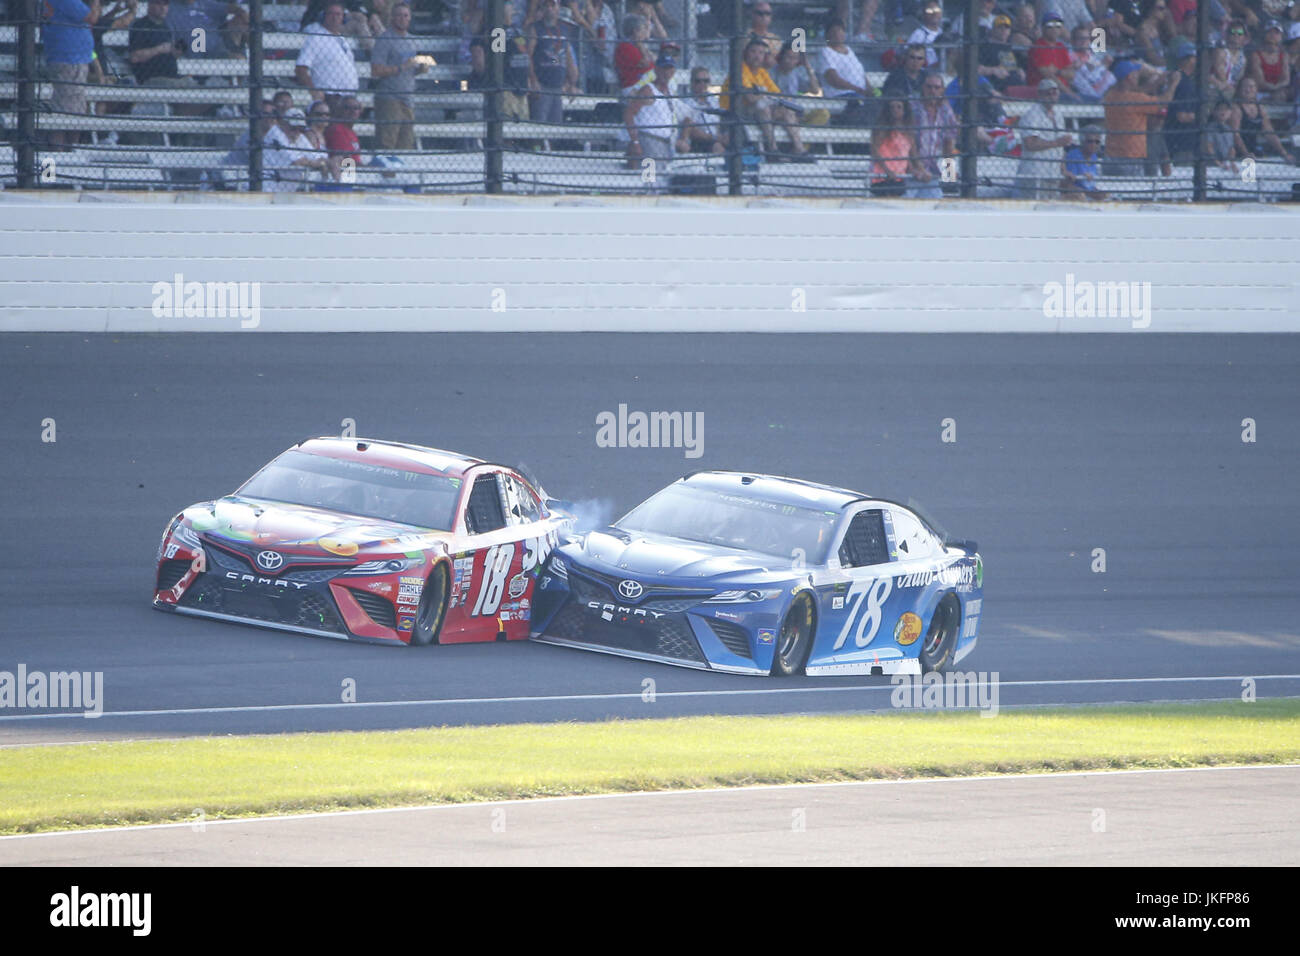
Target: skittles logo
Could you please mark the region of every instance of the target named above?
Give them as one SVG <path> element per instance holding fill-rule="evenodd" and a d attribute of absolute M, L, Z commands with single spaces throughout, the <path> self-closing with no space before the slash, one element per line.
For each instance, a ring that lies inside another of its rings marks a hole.
<path fill-rule="evenodd" d="M 921 635 L 922 623 L 920 617 L 913 613 L 907 612 L 902 615 L 895 629 L 894 636 L 895 640 L 899 645 L 906 646 L 913 644 Z"/>

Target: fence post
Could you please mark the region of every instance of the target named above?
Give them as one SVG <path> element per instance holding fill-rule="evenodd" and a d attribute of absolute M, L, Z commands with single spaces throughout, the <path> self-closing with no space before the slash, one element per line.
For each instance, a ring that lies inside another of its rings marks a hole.
<path fill-rule="evenodd" d="M 979 0 L 968 0 L 964 14 L 963 27 L 962 50 L 959 60 L 960 70 L 960 87 L 963 94 L 961 119 L 962 131 L 960 147 L 961 159 L 961 195 L 966 198 L 972 198 L 976 196 L 979 141 L 976 130 L 979 117 L 977 98 L 978 92 L 978 39 Z"/>
<path fill-rule="evenodd" d="M 263 78 L 263 17 L 262 0 L 249 0 L 248 72 L 249 92 L 249 105 L 248 129 L 249 141 L 248 158 L 249 192 L 261 192 L 263 185 L 263 145 L 260 129 L 262 118 Z"/>
<path fill-rule="evenodd" d="M 36 168 L 36 131 L 35 122 L 39 74 L 35 53 L 37 23 L 40 9 L 39 0 L 26 0 L 21 5 L 21 18 L 18 26 L 17 93 L 17 186 L 23 189 L 37 188 L 39 180 Z"/>
<path fill-rule="evenodd" d="M 1207 167 L 1203 143 L 1204 134 L 1208 124 L 1209 109 L 1207 92 L 1210 67 L 1209 58 L 1206 54 L 1209 50 L 1209 2 L 1197 4 L 1197 53 L 1196 88 L 1198 97 L 1196 130 L 1193 158 L 1193 202 L 1204 202 L 1207 194 Z"/>
<path fill-rule="evenodd" d="M 743 35 L 745 31 L 743 0 L 733 0 L 731 5 L 733 13 L 729 43 L 728 76 L 729 106 L 728 111 L 731 127 L 726 158 L 729 184 L 727 192 L 731 195 L 741 195 L 743 161 L 741 143 L 744 138 L 743 121 L 740 116 L 739 107 L 742 82 Z"/>
<path fill-rule="evenodd" d="M 505 76 L 505 59 L 510 56 L 508 41 L 509 24 L 504 23 L 504 0 L 490 0 L 488 13 L 489 27 L 488 89 L 484 94 L 484 161 L 485 191 L 490 194 L 500 194 L 503 190 L 503 129 L 502 112 Z"/>

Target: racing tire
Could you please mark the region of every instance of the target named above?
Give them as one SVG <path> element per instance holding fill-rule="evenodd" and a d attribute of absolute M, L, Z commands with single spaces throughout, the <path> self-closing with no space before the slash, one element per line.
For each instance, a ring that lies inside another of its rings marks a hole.
<path fill-rule="evenodd" d="M 782 623 L 777 635 L 771 672 L 773 676 L 789 677 L 803 673 L 812 648 L 815 629 L 813 604 L 805 593 L 795 598 Z"/>
<path fill-rule="evenodd" d="M 941 672 L 951 665 L 960 628 L 961 616 L 960 605 L 955 595 L 949 593 L 942 599 L 932 615 L 930 626 L 922 642 L 919 657 L 923 672 Z"/>
<path fill-rule="evenodd" d="M 411 646 L 428 646 L 436 643 L 446 615 L 448 588 L 448 574 L 446 565 L 440 563 L 434 569 L 425 583 L 416 616 L 416 621 L 411 633 Z"/>

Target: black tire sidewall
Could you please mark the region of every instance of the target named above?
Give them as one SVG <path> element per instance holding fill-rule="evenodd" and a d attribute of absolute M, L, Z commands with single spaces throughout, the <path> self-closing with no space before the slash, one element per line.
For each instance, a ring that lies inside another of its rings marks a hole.
<path fill-rule="evenodd" d="M 950 665 L 956 642 L 958 630 L 956 622 L 960 621 L 960 606 L 957 602 L 957 598 L 950 592 L 936 605 L 934 616 L 943 615 L 943 625 L 946 630 L 943 640 L 939 646 L 933 659 L 927 660 L 924 647 L 930 636 L 929 628 L 922 642 L 922 648 L 919 657 L 923 672 L 940 671 Z M 933 629 L 933 616 L 931 626 Z"/>
<path fill-rule="evenodd" d="M 815 634 L 815 613 L 812 603 L 806 595 L 802 594 L 795 597 L 783 618 L 777 633 L 777 642 L 774 652 L 771 675 L 781 677 L 793 677 L 802 673 L 810 656 Z M 808 608 L 806 612 L 809 623 L 806 631 L 794 649 L 795 664 L 789 671 L 783 667 L 780 651 L 780 636 L 791 616 L 797 612 L 802 604 Z"/>
<path fill-rule="evenodd" d="M 415 646 L 428 646 L 436 644 L 446 616 L 448 600 L 448 575 L 445 564 L 437 564 L 425 582 L 420 604 L 417 609 L 415 625 L 412 630 L 410 645 Z M 427 602 L 431 600 L 431 592 L 430 584 L 437 576 L 441 577 L 442 584 L 440 601 L 442 606 L 434 619 L 434 624 L 427 632 L 422 629 L 420 621 L 424 618 Z"/>

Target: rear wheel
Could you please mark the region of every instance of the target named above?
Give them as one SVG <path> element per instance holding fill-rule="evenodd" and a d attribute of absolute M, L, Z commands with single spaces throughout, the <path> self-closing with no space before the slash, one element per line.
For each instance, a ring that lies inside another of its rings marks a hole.
<path fill-rule="evenodd" d="M 777 636 L 774 658 L 771 673 L 777 676 L 792 676 L 802 673 L 811 651 L 813 641 L 814 621 L 812 602 L 806 594 L 796 597 L 785 617 Z"/>
<path fill-rule="evenodd" d="M 411 645 L 424 646 L 436 643 L 446 613 L 448 586 L 448 574 L 445 564 L 438 564 L 430 575 L 424 586 L 411 639 Z"/>
<path fill-rule="evenodd" d="M 956 597 L 951 593 L 946 595 L 936 608 L 931 620 L 930 626 L 924 638 L 919 656 L 923 672 L 942 671 L 951 664 L 960 625 L 960 606 Z"/>

